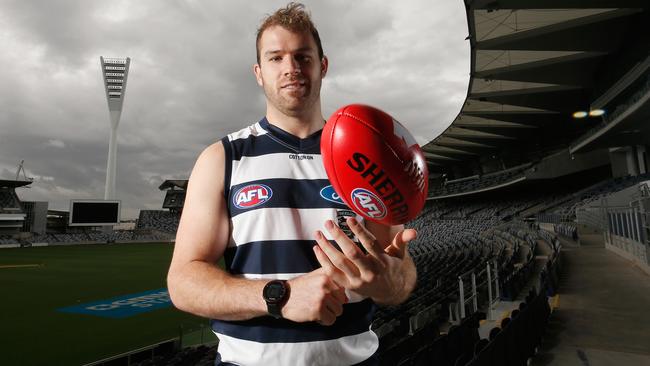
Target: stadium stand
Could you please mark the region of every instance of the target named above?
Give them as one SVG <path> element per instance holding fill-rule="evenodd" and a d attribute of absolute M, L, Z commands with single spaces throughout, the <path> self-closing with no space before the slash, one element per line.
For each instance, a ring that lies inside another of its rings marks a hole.
<path fill-rule="evenodd" d="M 166 233 L 175 234 L 178 227 L 180 216 L 178 213 L 168 211 L 152 210 L 141 210 L 136 226 L 137 229 L 154 229 Z"/>
<path fill-rule="evenodd" d="M 7 189 L 2 189 L 0 192 L 0 206 L 3 211 L 11 211 L 11 209 L 19 209 L 20 207 L 18 200 L 14 192 Z"/>
<path fill-rule="evenodd" d="M 484 191 L 490 189 L 495 189 L 507 185 L 517 183 L 525 179 L 524 171 L 532 166 L 532 163 L 527 163 L 510 168 L 482 175 L 475 175 L 470 177 L 444 181 L 443 185 L 438 187 L 432 187 L 429 191 L 429 195 L 442 198 L 451 197 L 457 194 L 463 194 Z"/>
<path fill-rule="evenodd" d="M 12 235 L 20 232 L 24 224 L 26 214 L 21 205 L 18 197 L 15 191 L 16 188 L 27 186 L 33 182 L 29 181 L 7 180 L 0 180 L 0 244 L 13 244 L 10 239 Z"/>
<path fill-rule="evenodd" d="M 182 208 L 184 203 L 188 181 L 189 180 L 165 180 L 159 187 L 160 190 L 166 191 L 166 193 L 163 204 L 163 208 L 168 210 L 173 213 L 178 213 L 182 212 Z"/>
<path fill-rule="evenodd" d="M 614 193 L 635 185 L 643 181 L 650 179 L 650 173 L 647 173 L 638 175 L 618 177 L 603 181 L 585 189 L 562 198 L 555 202 L 550 204 L 538 217 L 539 222 L 559 223 L 564 222 L 572 222 L 576 220 L 576 213 L 578 208 L 593 202 L 598 201 Z"/>

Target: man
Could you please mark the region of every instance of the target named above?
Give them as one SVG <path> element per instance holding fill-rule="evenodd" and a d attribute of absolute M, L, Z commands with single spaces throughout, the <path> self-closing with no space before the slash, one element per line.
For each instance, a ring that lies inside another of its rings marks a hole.
<path fill-rule="evenodd" d="M 266 116 L 262 120 L 211 145 L 199 156 L 191 175 L 168 278 L 169 292 L 174 305 L 181 310 L 212 319 L 212 326 L 220 341 L 216 365 L 330 365 L 375 364 L 378 339 L 369 328 L 375 304 L 397 304 L 406 300 L 415 285 L 416 271 L 405 245 L 415 237 L 415 231 L 360 220 L 335 196 L 323 194 L 330 188 L 320 154 L 320 132 L 324 124 L 320 100 L 321 82 L 328 70 L 328 59 L 324 56 L 318 33 L 303 5 L 292 3 L 268 17 L 257 32 L 257 62 L 252 70 L 266 97 Z M 356 236 L 365 252 L 347 236 L 341 227 Z M 225 259 L 226 271 L 215 266 L 221 258 Z"/>

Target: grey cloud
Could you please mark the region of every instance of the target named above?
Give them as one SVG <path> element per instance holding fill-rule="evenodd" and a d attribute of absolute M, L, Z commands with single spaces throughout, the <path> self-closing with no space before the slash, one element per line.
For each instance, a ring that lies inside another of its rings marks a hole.
<path fill-rule="evenodd" d="M 132 64 L 118 139 L 117 194 L 123 201 L 123 217 L 135 217 L 140 208 L 160 208 L 163 194 L 156 188 L 164 179 L 187 178 L 200 151 L 224 135 L 258 120 L 264 113 L 264 98 L 250 71 L 255 60 L 254 35 L 262 18 L 287 2 L 283 1 L 247 2 L 211 1 L 43 1 L 24 0 L 0 2 L 0 40 L 5 48 L 0 55 L 2 88 L 0 99 L 0 179 L 14 178 L 16 165 L 24 158 L 27 172 L 36 178 L 32 188 L 18 191 L 22 199 L 49 200 L 52 208 L 67 209 L 69 199 L 103 197 L 109 131 L 108 114 L 99 67 L 99 56 L 131 56 Z M 358 102 L 376 105 L 397 117 L 422 143 L 431 140 L 451 122 L 466 94 L 469 57 L 463 1 L 432 2 L 424 0 L 394 2 L 327 0 L 305 1 L 320 32 L 331 66 L 322 91 L 325 117 L 344 104 Z"/>

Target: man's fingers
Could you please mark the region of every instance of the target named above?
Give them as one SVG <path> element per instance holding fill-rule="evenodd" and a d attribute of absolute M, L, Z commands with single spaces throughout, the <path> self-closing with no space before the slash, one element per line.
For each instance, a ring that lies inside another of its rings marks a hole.
<path fill-rule="evenodd" d="M 348 263 L 354 266 L 355 271 L 351 273 L 345 272 L 350 276 L 351 274 L 357 277 L 361 276 L 364 273 L 373 272 L 385 265 L 375 257 L 371 255 L 367 255 L 351 240 L 347 237 L 343 231 L 330 220 L 329 220 L 324 224 L 341 249 Z M 333 259 L 331 255 L 329 259 Z"/>
<path fill-rule="evenodd" d="M 383 263 L 382 256 L 384 253 L 384 249 L 373 234 L 369 231 L 354 218 L 352 217 L 348 217 L 346 222 L 350 228 L 360 241 L 368 253 Z"/>
<path fill-rule="evenodd" d="M 328 310 L 336 317 L 340 316 L 341 315 L 343 311 L 343 307 L 341 302 L 337 301 L 334 297 L 328 296 L 325 300 L 325 305 Z"/>
<path fill-rule="evenodd" d="M 334 224 L 332 220 L 327 220 L 325 223 L 325 227 L 339 246 L 346 257 L 353 261 L 356 261 L 363 258 L 364 254 L 344 232 L 338 226 Z"/>
<path fill-rule="evenodd" d="M 325 274 L 331 277 L 332 280 L 340 286 L 344 286 L 348 284 L 348 280 L 345 274 L 336 268 L 332 263 L 327 256 L 319 246 L 316 244 L 313 248 L 313 250 L 319 263 L 320 263 Z M 336 286 L 335 284 L 331 286 Z"/>
<path fill-rule="evenodd" d="M 349 300 L 345 293 L 345 289 L 342 287 L 340 287 L 332 292 L 332 296 L 340 303 L 343 304 L 348 303 Z"/>
<path fill-rule="evenodd" d="M 397 233 L 394 238 L 393 241 L 386 251 L 389 255 L 394 256 L 400 258 L 404 258 L 405 253 L 408 243 L 416 238 L 417 232 L 413 229 L 406 229 Z"/>
<path fill-rule="evenodd" d="M 347 259 L 345 255 L 335 248 L 324 236 L 320 231 L 317 231 L 315 235 L 318 246 L 322 253 L 328 260 L 332 267 L 341 271 L 350 278 L 352 278 L 359 275 L 359 270 L 354 264 Z"/>
<path fill-rule="evenodd" d="M 403 243 L 407 243 L 413 240 L 417 237 L 417 231 L 414 229 L 405 229 L 399 234 L 401 234 L 399 240 L 403 242 Z"/>

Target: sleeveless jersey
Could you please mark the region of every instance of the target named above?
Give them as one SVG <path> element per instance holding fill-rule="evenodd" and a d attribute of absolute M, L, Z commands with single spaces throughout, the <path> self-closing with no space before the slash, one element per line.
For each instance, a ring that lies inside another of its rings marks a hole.
<path fill-rule="evenodd" d="M 326 175 L 320 153 L 321 130 L 302 140 L 271 124 L 264 118 L 260 122 L 222 138 L 226 156 L 225 193 L 231 224 L 231 236 L 224 256 L 227 271 L 231 274 L 251 279 L 290 279 L 320 267 L 311 247 L 316 244 L 313 235 L 318 228 L 331 240 L 323 226 L 328 218 L 344 225 L 346 216 L 356 216 L 335 193 Z M 243 321 L 211 320 L 212 329 L 219 338 L 218 355 L 222 362 L 248 366 L 299 365 L 351 365 L 362 362 L 372 356 L 378 348 L 378 338 L 369 328 L 375 308 L 373 301 L 348 292 L 349 302 L 345 304 L 343 313 L 332 326 L 323 326 L 314 322 L 298 323 L 266 316 Z"/>

